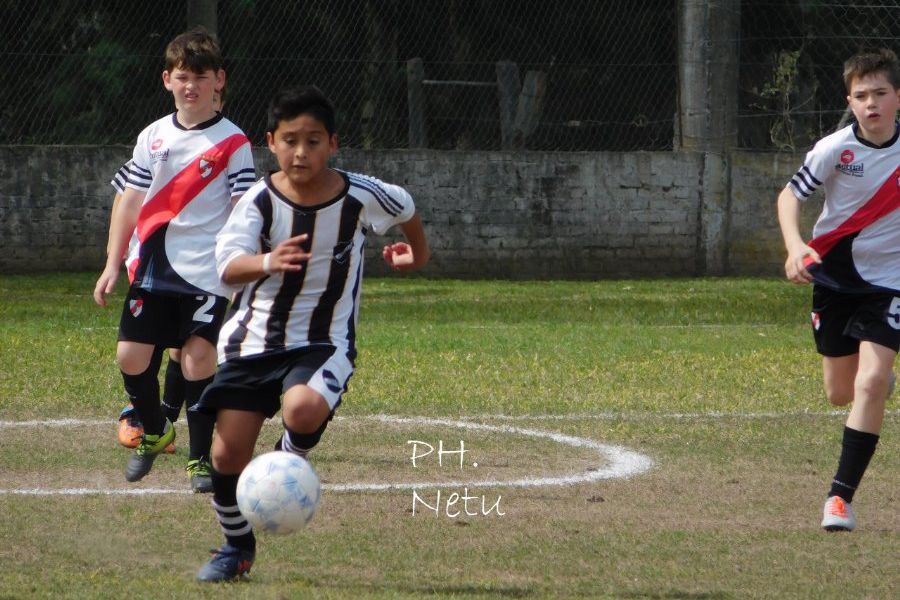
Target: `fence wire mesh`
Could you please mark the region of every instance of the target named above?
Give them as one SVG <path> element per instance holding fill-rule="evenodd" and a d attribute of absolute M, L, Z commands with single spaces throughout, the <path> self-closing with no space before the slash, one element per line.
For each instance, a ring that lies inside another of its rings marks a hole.
<path fill-rule="evenodd" d="M 213 3 L 228 76 L 225 111 L 258 145 L 264 142 L 265 107 L 274 92 L 285 85 L 314 83 L 335 100 L 342 146 L 361 148 L 395 148 L 416 145 L 437 149 L 484 150 L 504 148 L 575 151 L 672 149 L 677 97 L 679 0 L 632 0 L 624 2 L 577 0 L 538 3 L 515 0 L 222 0 Z M 0 3 L 0 57 L 0 144 L 131 144 L 143 126 L 172 110 L 171 99 L 160 84 L 165 44 L 188 26 L 186 0 L 131 3 L 109 0 L 7 1 Z M 840 2 L 807 0 L 745 1 L 740 5 L 738 143 L 743 148 L 796 150 L 835 128 L 845 114 L 841 62 L 860 48 L 885 46 L 899 51 L 900 4 L 883 1 Z"/>

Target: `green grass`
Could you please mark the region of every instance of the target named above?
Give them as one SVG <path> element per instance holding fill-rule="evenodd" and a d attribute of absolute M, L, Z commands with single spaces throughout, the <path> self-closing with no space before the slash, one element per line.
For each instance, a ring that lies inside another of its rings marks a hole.
<path fill-rule="evenodd" d="M 312 459 L 325 483 L 464 480 L 490 503 L 502 496 L 502 515 L 454 518 L 422 511 L 412 516 L 412 492 L 326 492 L 319 512 L 306 530 L 285 538 L 261 537 L 258 560 L 250 582 L 225 587 L 196 585 L 192 577 L 220 536 L 207 498 L 192 495 L 35 497 L 0 493 L 0 598 L 112 598 L 130 594 L 182 598 L 544 598 L 888 598 L 895 592 L 900 480 L 896 403 L 891 401 L 881 442 L 856 500 L 860 529 L 849 535 L 826 535 L 818 529 L 822 501 L 838 457 L 843 416 L 831 414 L 821 392 L 820 367 L 808 328 L 809 290 L 774 280 L 744 279 L 576 282 L 466 282 L 392 278 L 366 281 L 360 319 L 358 368 L 336 419 Z M 69 428 L 0 427 L 0 489 L 80 487 L 126 489 L 120 473 L 127 454 L 115 444 L 113 420 L 122 404 L 121 380 L 113 360 L 121 289 L 109 309 L 96 308 L 90 296 L 95 274 L 0 276 L 0 421 L 72 417 L 98 420 L 100 424 Z M 440 417 L 564 433 L 645 453 L 654 463 L 652 470 L 632 478 L 561 487 L 478 487 L 477 480 L 581 473 L 604 465 L 594 452 L 513 433 L 475 432 L 441 426 L 383 424 L 366 417 L 382 414 Z M 410 463 L 407 439 L 456 446 L 462 438 L 479 467 Z M 161 458 L 141 487 L 185 488 L 186 439 L 179 438 L 179 454 Z M 279 433 L 276 422 L 265 427 L 258 450 L 268 447 Z M 436 490 L 419 492 L 431 502 Z"/>

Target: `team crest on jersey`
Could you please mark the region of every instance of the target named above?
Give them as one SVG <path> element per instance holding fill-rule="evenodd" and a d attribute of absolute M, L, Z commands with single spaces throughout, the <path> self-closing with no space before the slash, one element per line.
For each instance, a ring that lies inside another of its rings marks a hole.
<path fill-rule="evenodd" d="M 201 177 L 206 178 L 211 175 L 215 167 L 216 162 L 221 158 L 221 154 L 216 154 L 208 153 L 201 156 L 199 163 L 199 169 Z"/>
<path fill-rule="evenodd" d="M 133 317 L 138 318 L 142 312 L 143 304 L 143 299 L 138 298 L 129 301 L 129 309 Z"/>
<path fill-rule="evenodd" d="M 812 325 L 815 331 L 819 331 L 821 323 L 820 322 L 820 318 L 819 313 L 815 312 L 811 312 L 811 319 Z"/>
<path fill-rule="evenodd" d="M 352 240 L 347 242 L 341 242 L 336 245 L 333 250 L 333 260 L 339 264 L 343 264 L 347 262 L 349 256 L 353 246 Z"/>
<path fill-rule="evenodd" d="M 156 151 L 160 149 L 160 148 L 163 144 L 163 139 L 159 138 L 156 138 L 151 144 L 151 149 L 152 151 Z"/>

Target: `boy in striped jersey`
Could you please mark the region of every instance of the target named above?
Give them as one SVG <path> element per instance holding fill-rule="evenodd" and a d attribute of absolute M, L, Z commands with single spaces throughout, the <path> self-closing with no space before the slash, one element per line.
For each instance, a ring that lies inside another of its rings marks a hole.
<path fill-rule="evenodd" d="M 255 557 L 255 536 L 237 506 L 236 491 L 239 474 L 251 459 L 262 424 L 281 408 L 284 432 L 276 448 L 305 456 L 319 441 L 341 399 L 354 368 L 355 340 L 366 232 L 382 233 L 397 224 L 407 240 L 383 247 L 382 256 L 392 268 L 403 271 L 424 267 L 430 255 L 422 223 L 409 194 L 402 188 L 367 176 L 330 169 L 328 163 L 338 146 L 333 105 L 314 87 L 280 91 L 270 104 L 266 140 L 281 170 L 264 178 L 245 194 L 218 236 L 216 252 L 219 275 L 227 285 L 242 286 L 235 299 L 231 315 L 223 327 L 218 344 L 220 368 L 196 409 L 216 413 L 216 435 L 212 450 L 213 505 L 226 541 L 196 575 L 201 582 L 231 580 L 248 571 Z"/>
<path fill-rule="evenodd" d="M 218 44 L 202 27 L 177 36 L 166 48 L 163 84 L 174 96 L 176 112 L 148 126 L 138 137 L 124 193 L 112 221 L 106 265 L 94 288 L 94 300 L 103 307 L 116 282 L 124 255 L 131 284 L 121 313 L 117 359 L 127 392 L 144 427 L 143 437 L 126 465 L 125 479 L 137 482 L 151 470 L 154 458 L 174 440 L 175 431 L 160 409 L 158 374 L 164 347 L 181 348 L 187 406 L 195 405 L 215 371 L 215 346 L 227 303 L 227 291 L 215 273 L 214 238 L 226 220 L 233 204 L 256 180 L 249 141 L 240 129 L 214 110 L 213 93 L 223 88 L 225 76 Z M 189 421 L 191 460 L 207 464 L 214 421 L 201 414 Z M 195 491 L 212 483 L 196 482 Z"/>
<path fill-rule="evenodd" d="M 841 456 L 823 511 L 822 528 L 831 531 L 853 531 L 856 521 L 851 503 L 879 439 L 887 400 L 895 383 L 893 368 L 900 342 L 900 209 L 900 127 L 896 120 L 900 102 L 900 66 L 894 52 L 884 50 L 854 56 L 845 63 L 844 78 L 856 123 L 821 139 L 807 155 L 803 165 L 778 197 L 778 216 L 788 256 L 784 267 L 788 280 L 800 284 L 813 282 L 812 326 L 818 352 L 823 355 L 824 386 L 829 402 L 840 407 L 853 403 L 844 428 Z M 800 203 L 821 187 L 825 190 L 825 204 L 808 245 L 799 232 Z"/>

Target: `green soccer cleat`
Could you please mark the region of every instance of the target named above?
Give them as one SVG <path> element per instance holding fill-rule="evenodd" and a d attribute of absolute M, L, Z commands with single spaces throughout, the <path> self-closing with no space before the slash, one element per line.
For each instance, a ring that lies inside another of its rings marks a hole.
<path fill-rule="evenodd" d="M 211 493 L 213 490 L 211 476 L 211 465 L 205 458 L 188 460 L 186 470 L 190 478 L 191 486 L 194 493 Z"/>
<path fill-rule="evenodd" d="M 127 481 L 132 482 L 138 481 L 150 472 L 156 456 L 165 450 L 168 445 L 174 442 L 175 436 L 175 429 L 167 419 L 162 435 L 156 435 L 142 434 L 140 442 L 130 457 L 126 466 L 125 477 Z"/>

